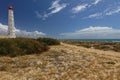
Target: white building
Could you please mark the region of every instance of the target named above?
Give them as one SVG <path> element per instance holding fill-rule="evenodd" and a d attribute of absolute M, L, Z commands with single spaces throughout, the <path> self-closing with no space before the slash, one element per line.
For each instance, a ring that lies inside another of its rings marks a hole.
<path fill-rule="evenodd" d="M 14 19 L 14 14 L 13 7 L 11 6 L 9 6 L 8 11 L 8 38 L 16 38 L 15 30 Z"/>

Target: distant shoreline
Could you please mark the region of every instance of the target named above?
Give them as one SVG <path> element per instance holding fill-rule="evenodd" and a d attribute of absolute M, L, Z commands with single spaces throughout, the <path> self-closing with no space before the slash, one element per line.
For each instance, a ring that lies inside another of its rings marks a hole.
<path fill-rule="evenodd" d="M 60 39 L 64 41 L 69 41 L 82 42 L 120 42 L 120 39 Z"/>

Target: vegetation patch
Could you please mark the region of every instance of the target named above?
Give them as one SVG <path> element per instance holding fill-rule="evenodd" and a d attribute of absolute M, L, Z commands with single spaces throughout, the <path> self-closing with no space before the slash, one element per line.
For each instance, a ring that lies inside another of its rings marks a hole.
<path fill-rule="evenodd" d="M 51 38 L 38 38 L 37 41 L 41 43 L 42 42 L 46 45 L 59 45 L 60 44 L 59 40 Z"/>
<path fill-rule="evenodd" d="M 88 48 L 93 48 L 107 51 L 112 50 L 113 51 L 120 52 L 120 43 L 118 42 L 86 42 L 82 41 L 84 42 L 80 41 L 63 41 L 66 43 L 75 45 L 80 46 L 82 46 Z"/>
<path fill-rule="evenodd" d="M 7 38 L 9 39 L 0 39 L 0 56 L 9 56 L 13 57 L 18 56 L 30 54 L 40 53 L 44 51 L 48 50 L 48 46 L 44 45 L 41 41 L 41 43 L 36 40 L 32 39 L 24 38 L 17 38 L 13 39 Z"/>

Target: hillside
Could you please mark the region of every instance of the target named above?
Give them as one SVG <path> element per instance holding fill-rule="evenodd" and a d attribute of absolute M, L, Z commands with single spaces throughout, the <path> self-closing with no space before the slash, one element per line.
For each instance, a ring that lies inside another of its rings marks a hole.
<path fill-rule="evenodd" d="M 8 57 L 0 57 L 0 80 L 120 80 L 120 53 L 118 52 L 109 51 L 105 51 L 93 49 L 89 49 L 72 45 L 61 43 L 61 45 L 55 46 L 51 46 L 49 51 L 39 54 L 29 55 L 12 58 Z"/>

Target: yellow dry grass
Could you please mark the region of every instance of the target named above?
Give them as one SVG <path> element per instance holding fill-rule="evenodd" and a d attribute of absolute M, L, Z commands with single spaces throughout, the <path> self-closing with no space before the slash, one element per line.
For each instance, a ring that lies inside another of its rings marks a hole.
<path fill-rule="evenodd" d="M 120 80 L 120 53 L 109 51 L 104 51 L 93 49 L 89 49 L 81 47 L 79 47 L 63 43 L 60 44 L 62 45 L 56 46 L 52 46 L 48 52 L 44 52 L 43 54 L 31 55 L 22 56 L 13 58 L 7 57 L 0 57 L 0 80 Z"/>
<path fill-rule="evenodd" d="M 8 38 L 8 36 L 0 36 L 0 38 Z"/>

